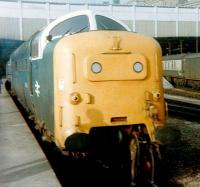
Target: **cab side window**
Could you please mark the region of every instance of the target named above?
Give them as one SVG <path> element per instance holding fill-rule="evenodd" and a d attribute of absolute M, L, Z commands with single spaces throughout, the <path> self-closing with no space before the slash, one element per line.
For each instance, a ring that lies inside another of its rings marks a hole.
<path fill-rule="evenodd" d="M 33 38 L 31 42 L 31 58 L 35 58 L 39 57 L 39 44 L 40 32 L 36 33 L 33 37 Z"/>
<path fill-rule="evenodd" d="M 50 31 L 49 36 L 50 34 L 53 38 L 63 36 L 66 34 L 73 34 L 83 32 L 89 31 L 89 20 L 87 16 L 83 15 L 79 16 L 78 16 L 70 18 L 62 22 L 57 25 Z"/>
<path fill-rule="evenodd" d="M 114 20 L 104 16 L 96 15 L 95 18 L 96 18 L 97 28 L 99 30 L 107 30 L 126 31 L 126 28 L 125 28 L 119 23 L 115 21 Z"/>

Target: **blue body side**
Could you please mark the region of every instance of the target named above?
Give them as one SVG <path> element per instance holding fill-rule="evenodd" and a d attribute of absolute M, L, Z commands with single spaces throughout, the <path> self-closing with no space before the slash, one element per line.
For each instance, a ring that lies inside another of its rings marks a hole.
<path fill-rule="evenodd" d="M 46 47 L 44 51 L 43 57 L 42 59 L 32 60 L 30 57 L 30 41 L 23 43 L 11 56 L 12 80 L 11 84 L 13 92 L 16 94 L 18 99 L 26 109 L 35 115 L 37 122 L 41 123 L 45 123 L 50 131 L 54 132 L 54 107 L 53 105 L 54 101 L 53 66 L 53 51 L 56 44 L 59 40 L 56 40 L 49 43 Z"/>

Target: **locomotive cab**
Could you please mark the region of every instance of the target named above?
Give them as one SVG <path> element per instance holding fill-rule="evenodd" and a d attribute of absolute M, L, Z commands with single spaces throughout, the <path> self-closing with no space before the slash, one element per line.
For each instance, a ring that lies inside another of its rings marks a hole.
<path fill-rule="evenodd" d="M 86 11 L 70 17 L 51 28 L 45 33 L 50 37 L 52 41 L 61 37 L 54 50 L 54 100 L 55 120 L 55 124 L 59 124 L 62 128 L 56 125 L 56 129 L 59 133 L 54 134 L 64 135 L 56 138 L 56 142 L 62 147 L 68 137 L 79 132 L 88 134 L 92 128 L 110 126 L 129 126 L 143 124 L 146 128 L 150 139 L 154 142 L 154 128 L 163 125 L 165 117 L 164 112 L 164 104 L 163 91 L 161 79 L 162 75 L 161 58 L 161 53 L 159 45 L 151 39 L 131 32 L 129 28 L 122 23 L 106 16 L 95 14 L 90 11 Z"/>
<path fill-rule="evenodd" d="M 111 158 L 118 161 L 123 165 L 127 165 L 128 160 L 132 160 L 132 167 L 131 174 L 133 181 L 137 178 L 136 175 L 147 175 L 148 180 L 154 181 L 155 160 L 153 154 L 159 155 L 157 144 L 154 144 L 155 140 L 155 129 L 159 126 L 163 126 L 165 119 L 165 109 L 163 93 L 162 80 L 161 50 L 159 45 L 153 39 L 136 34 L 131 32 L 118 22 L 113 21 L 108 18 L 103 17 L 99 23 L 96 15 L 93 15 L 93 22 L 96 29 L 89 29 L 84 32 L 66 35 L 58 42 L 54 50 L 54 95 L 55 125 L 56 123 L 55 134 L 56 142 L 63 147 L 63 143 L 67 151 L 74 153 L 85 152 L 90 151 L 99 159 Z M 144 168 L 136 169 L 137 162 L 136 159 L 139 155 L 148 159 L 139 159 L 143 164 L 148 166 L 148 173 Z M 83 30 L 87 28 L 82 25 Z M 107 18 L 110 22 L 107 24 Z"/>

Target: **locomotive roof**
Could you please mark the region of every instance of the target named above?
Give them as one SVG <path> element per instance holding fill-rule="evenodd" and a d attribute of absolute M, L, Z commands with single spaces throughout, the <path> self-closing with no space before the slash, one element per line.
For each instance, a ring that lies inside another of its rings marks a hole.
<path fill-rule="evenodd" d="M 36 35 L 37 35 L 39 42 L 39 58 L 41 58 L 43 53 L 44 48 L 49 41 L 48 38 L 49 35 L 51 39 L 50 31 L 56 27 L 58 25 L 68 19 L 80 16 L 87 16 L 89 22 L 88 29 L 90 31 L 99 30 L 97 24 L 97 20 L 96 16 L 100 16 L 105 17 L 116 23 L 122 27 L 124 31 L 131 31 L 129 27 L 120 21 L 110 16 L 106 16 L 102 14 L 96 13 L 90 10 L 85 10 L 83 11 L 79 11 L 70 13 L 60 17 L 55 20 L 48 25 L 37 33 Z M 63 35 L 60 36 L 63 36 L 70 33 L 66 31 L 67 32 Z M 110 30 L 108 29 L 100 29 L 103 30 Z M 35 36 L 31 37 L 34 38 Z"/>

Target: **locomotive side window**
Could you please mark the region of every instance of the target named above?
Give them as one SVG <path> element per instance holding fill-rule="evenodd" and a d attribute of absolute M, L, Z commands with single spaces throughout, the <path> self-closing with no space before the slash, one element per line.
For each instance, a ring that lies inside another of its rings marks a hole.
<path fill-rule="evenodd" d="M 39 44 L 40 32 L 38 32 L 33 38 L 31 42 L 31 57 L 33 58 L 37 58 L 39 55 Z"/>
<path fill-rule="evenodd" d="M 57 25 L 50 31 L 49 35 L 51 35 L 54 39 L 55 37 L 64 36 L 66 34 L 73 34 L 81 32 L 85 32 L 89 31 L 89 20 L 87 16 L 83 15 L 79 16 L 78 16 L 70 18 L 64 21 Z"/>
<path fill-rule="evenodd" d="M 119 23 L 115 21 L 114 20 L 107 17 L 102 16 L 98 15 L 95 16 L 98 30 L 115 30 L 126 31 L 126 28 L 125 28 Z"/>

